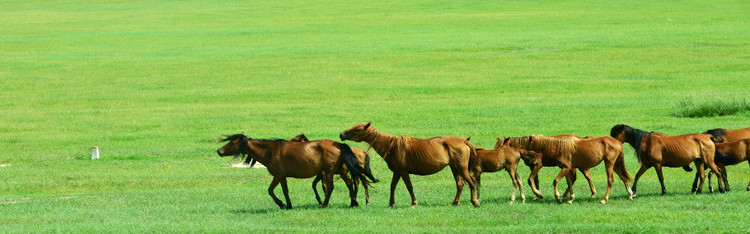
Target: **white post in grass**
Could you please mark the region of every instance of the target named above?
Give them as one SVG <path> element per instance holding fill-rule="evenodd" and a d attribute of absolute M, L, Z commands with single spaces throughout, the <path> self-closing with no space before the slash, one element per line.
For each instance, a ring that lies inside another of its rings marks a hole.
<path fill-rule="evenodd" d="M 99 157 L 99 151 L 97 146 L 92 146 L 91 149 L 91 159 L 98 159 Z"/>

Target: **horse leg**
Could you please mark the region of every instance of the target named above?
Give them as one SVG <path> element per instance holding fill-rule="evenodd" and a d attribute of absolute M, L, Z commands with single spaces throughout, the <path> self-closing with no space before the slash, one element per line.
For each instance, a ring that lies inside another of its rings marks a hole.
<path fill-rule="evenodd" d="M 457 190 L 454 202 L 453 201 L 452 205 L 455 206 L 459 205 L 460 201 L 460 197 L 462 192 L 463 186 L 463 182 L 464 184 L 463 178 L 458 170 L 451 167 L 452 172 L 456 183 L 456 188 Z"/>
<path fill-rule="evenodd" d="M 516 196 L 516 191 L 518 186 L 517 183 L 517 179 L 515 176 L 516 173 L 515 170 L 516 169 L 506 168 L 506 170 L 510 176 L 513 187 L 512 193 L 509 204 L 513 204 L 515 200 Z"/>
<path fill-rule="evenodd" d="M 572 168 L 570 174 L 566 176 L 566 180 L 567 184 L 573 184 L 577 179 L 577 168 Z M 569 193 L 573 192 L 571 187 L 568 187 L 562 196 L 563 197 L 567 197 Z"/>
<path fill-rule="evenodd" d="M 747 187 L 746 190 L 746 191 L 750 191 L 750 182 L 749 182 Z M 748 160 L 748 164 L 750 167 L 750 160 Z"/>
<path fill-rule="evenodd" d="M 581 171 L 585 178 L 588 182 L 590 188 L 591 194 L 591 198 L 594 198 L 597 193 L 595 187 L 593 183 L 589 169 L 582 169 Z"/>
<path fill-rule="evenodd" d="M 357 189 L 356 178 L 350 179 L 346 172 L 340 174 L 341 177 L 344 181 L 347 186 L 348 191 L 349 189 L 350 199 L 350 207 L 354 207 L 358 206 L 358 202 L 356 201 L 357 195 Z"/>
<path fill-rule="evenodd" d="M 725 191 L 728 192 L 730 191 L 730 186 L 728 182 L 727 176 L 727 172 L 725 166 L 723 165 L 720 167 L 719 168 L 722 174 L 722 178 L 724 182 Z"/>
<path fill-rule="evenodd" d="M 554 192 L 555 198 L 559 203 L 562 202 L 559 192 L 558 187 L 558 183 L 561 178 L 569 173 L 570 169 L 571 168 L 562 168 L 558 175 L 557 175 L 553 181 Z"/>
<path fill-rule="evenodd" d="M 364 189 L 366 198 L 366 204 L 370 205 L 370 200 L 369 191 L 368 182 L 366 180 L 362 180 L 362 185 Z"/>
<path fill-rule="evenodd" d="M 323 181 L 325 189 L 325 198 L 322 207 L 324 207 L 324 208 L 328 206 L 331 195 L 334 188 L 333 179 L 333 173 L 326 173 L 323 179 Z"/>
<path fill-rule="evenodd" d="M 562 197 L 566 197 L 565 194 L 569 194 L 570 196 L 570 200 L 568 200 L 569 205 L 570 203 L 571 205 L 575 198 L 575 196 L 573 190 L 573 185 L 575 181 L 577 176 L 574 174 L 568 174 L 566 177 L 565 175 L 567 186 L 566 190 Z M 571 171 L 571 173 L 575 173 L 575 172 L 577 169 L 576 168 L 572 168 Z"/>
<path fill-rule="evenodd" d="M 711 171 L 709 171 L 707 176 L 708 180 L 708 185 L 709 193 L 713 193 L 714 191 L 712 185 L 712 178 L 711 180 L 713 172 Z M 719 186 L 722 182 L 723 181 L 718 181 Z"/>
<path fill-rule="evenodd" d="M 321 204 L 322 206 L 322 201 L 320 197 L 316 187 L 317 187 L 317 183 L 323 178 L 321 177 L 323 176 L 319 175 L 317 176 L 316 176 L 312 183 L 312 188 L 314 192 L 316 199 L 320 206 Z M 325 188 L 324 189 L 325 191 Z"/>
<path fill-rule="evenodd" d="M 393 172 L 393 175 L 390 188 L 390 198 L 389 207 L 393 207 L 395 203 L 395 198 L 394 196 L 396 187 L 401 176 L 399 175 L 395 172 Z"/>
<path fill-rule="evenodd" d="M 286 209 L 292 209 L 292 204 L 289 197 L 288 190 L 287 181 L 285 176 L 283 179 L 282 177 L 281 184 L 282 190 L 285 197 L 286 203 Z"/>
<path fill-rule="evenodd" d="M 407 189 L 410 194 L 412 200 L 412 204 L 410 207 L 410 208 L 414 208 L 418 205 L 413 189 L 408 172 L 402 175 L 402 179 L 403 179 Z"/>
<path fill-rule="evenodd" d="M 642 164 L 634 179 L 634 181 L 632 187 L 632 197 L 636 197 L 637 185 L 637 183 L 640 177 L 650 168 Z"/>
<path fill-rule="evenodd" d="M 521 199 L 523 204 L 524 203 L 526 199 L 523 191 L 523 185 L 520 176 L 516 170 L 515 175 L 515 181 L 519 188 Z"/>
<path fill-rule="evenodd" d="M 274 176 L 274 177 L 268 189 L 268 192 L 269 194 L 277 205 L 282 209 L 285 209 L 285 205 L 283 203 L 279 198 L 275 196 L 274 191 L 275 187 L 279 184 L 283 177 L 279 176 Z"/>
<path fill-rule="evenodd" d="M 542 167 L 538 165 L 533 168 L 532 169 L 528 178 L 528 183 L 536 197 L 535 196 L 534 200 L 539 199 L 543 199 L 543 197 L 539 189 L 538 184 L 538 173 L 541 168 Z M 536 188 L 534 183 L 534 182 L 536 182 Z"/>
<path fill-rule="evenodd" d="M 607 176 L 608 185 L 603 200 L 600 201 L 600 203 L 604 204 L 608 201 L 612 186 L 614 180 L 613 173 L 614 162 L 612 161 L 605 161 L 605 165 Z"/>
<path fill-rule="evenodd" d="M 697 187 L 700 176 L 700 173 L 696 170 L 694 181 L 692 185 L 692 187 L 691 192 L 694 193 L 697 191 Z M 710 183 L 710 174 L 709 177 L 709 190 L 711 190 Z M 696 169 L 698 166 L 698 162 L 696 162 Z"/>
<path fill-rule="evenodd" d="M 481 191 L 481 171 L 474 171 L 474 175 L 473 177 L 475 181 L 476 187 L 476 195 L 478 200 L 481 200 L 480 196 L 481 194 L 480 189 Z M 455 175 L 454 176 L 455 178 Z"/>
<path fill-rule="evenodd" d="M 656 171 L 659 181 L 661 185 L 662 191 L 662 196 L 666 195 L 666 191 L 663 178 L 662 168 L 661 164 L 655 164 L 654 167 Z M 701 188 L 703 184 L 702 179 L 701 182 Z"/>
<path fill-rule="evenodd" d="M 696 166 L 698 169 L 697 175 L 698 173 L 700 180 L 700 182 L 698 188 L 693 192 L 698 194 L 702 192 L 702 189 L 706 178 L 705 171 L 705 163 L 696 161 Z"/>

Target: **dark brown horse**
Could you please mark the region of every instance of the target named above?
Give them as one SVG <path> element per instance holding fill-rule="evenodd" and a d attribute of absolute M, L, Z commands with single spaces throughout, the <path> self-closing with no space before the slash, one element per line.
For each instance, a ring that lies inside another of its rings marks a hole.
<path fill-rule="evenodd" d="M 716 147 L 715 158 L 715 163 L 722 173 L 723 183 L 725 191 L 730 191 L 730 187 L 727 178 L 727 174 L 725 166 L 730 165 L 735 165 L 747 160 L 750 165 L 750 138 L 727 143 L 715 143 Z M 708 175 L 709 192 L 714 192 L 711 183 L 711 174 L 715 174 L 711 171 Z M 718 180 L 718 184 L 720 189 L 722 188 L 722 180 Z M 747 187 L 747 191 L 750 191 L 750 182 Z"/>
<path fill-rule="evenodd" d="M 543 153 L 539 153 L 542 155 L 542 163 L 536 164 L 525 164 L 532 170 L 528 178 L 528 183 L 532 190 L 536 196 L 534 199 L 539 199 L 543 198 L 539 188 L 539 183 L 538 172 L 544 167 L 556 167 L 558 164 L 553 157 L 546 157 Z M 500 138 L 496 137 L 498 141 L 495 146 L 495 148 L 506 146 L 518 148 L 527 149 L 529 137 L 525 136 L 526 137 L 506 137 Z M 581 170 L 588 182 L 591 193 L 591 198 L 595 197 L 596 193 L 597 193 L 592 180 L 590 172 L 586 169 Z M 589 136 L 583 138 L 574 134 L 564 134 L 560 135 L 550 136 L 559 139 L 572 139 L 576 140 L 593 138 Z M 566 174 L 566 180 L 569 184 L 573 184 L 576 180 L 576 173 L 577 169 L 573 168 L 568 176 Z M 567 188 L 562 197 L 567 197 L 572 188 Z"/>
<path fill-rule="evenodd" d="M 622 148 L 622 144 L 612 137 L 606 136 L 580 140 L 574 139 L 560 139 L 551 137 L 532 135 L 529 138 L 528 147 L 532 150 L 554 158 L 561 170 L 554 180 L 555 197 L 560 203 L 561 201 L 557 186 L 560 179 L 564 176 L 568 175 L 573 168 L 586 169 L 592 168 L 604 161 L 608 179 L 608 186 L 604 198 L 600 201 L 603 205 L 608 201 L 614 179 L 613 175 L 613 171 L 617 173 L 620 178 L 624 183 L 631 200 L 633 195 L 628 184 L 631 179 L 626 170 L 624 162 L 624 152 Z M 571 199 L 567 203 L 572 203 L 574 196 L 572 189 L 571 190 Z M 568 188 L 572 188 L 573 183 L 569 180 Z"/>
<path fill-rule="evenodd" d="M 256 160 L 265 166 L 274 179 L 268 189 L 269 194 L 277 205 L 283 209 L 291 209 L 292 205 L 288 195 L 286 177 L 299 178 L 307 178 L 322 175 L 324 184 L 326 184 L 325 199 L 322 206 L 327 207 L 333 188 L 333 176 L 345 163 L 353 177 L 359 177 L 362 173 L 376 182 L 369 170 L 360 166 L 357 162 L 356 157 L 348 145 L 330 140 L 323 140 L 304 142 L 290 142 L 280 139 L 269 140 L 265 139 L 253 139 L 242 134 L 228 135 L 219 141 L 228 142 L 216 151 L 220 157 L 233 155 L 237 157 L 246 156 L 245 163 Z M 276 197 L 273 190 L 280 182 L 286 201 L 286 205 Z M 356 192 L 350 185 L 351 206 L 357 206 Z"/>
<path fill-rule="evenodd" d="M 480 206 L 479 201 L 476 197 L 475 184 L 469 173 L 469 159 L 476 156 L 475 147 L 468 141 L 461 138 L 445 136 L 421 139 L 406 135 L 397 136 L 379 131 L 369 123 L 361 123 L 343 131 L 340 135 L 341 140 L 351 140 L 357 142 L 365 141 L 373 147 L 377 153 L 381 155 L 393 174 L 390 190 L 390 199 L 389 206 L 393 207 L 395 203 L 394 193 L 399 179 L 403 179 L 407 189 L 411 195 L 412 203 L 411 207 L 417 207 L 417 201 L 414 193 L 409 174 L 428 175 L 437 173 L 449 165 L 456 181 L 457 191 L 453 205 L 458 205 L 459 203 L 464 181 L 469 184 L 471 192 L 471 201 L 475 207 Z"/>
<path fill-rule="evenodd" d="M 734 130 L 729 130 L 721 128 L 717 128 L 715 129 L 709 130 L 703 133 L 706 134 L 710 134 L 713 141 L 717 143 L 725 143 L 733 142 L 745 139 L 750 138 L 750 128 L 746 128 Z"/>
<path fill-rule="evenodd" d="M 350 187 L 352 183 L 356 192 L 359 184 L 361 183 L 365 191 L 366 204 L 370 204 L 369 189 L 370 186 L 368 181 L 364 178 L 356 177 L 350 179 L 347 175 L 348 169 L 344 164 L 341 169 L 344 171 L 337 172 L 345 182 Z M 370 158 L 368 154 L 364 151 L 358 148 L 354 147 L 350 147 L 352 151 L 355 155 L 360 166 L 366 169 L 369 169 Z M 317 190 L 317 184 L 322 180 L 323 176 L 319 175 L 315 177 L 312 183 L 312 187 L 316 198 L 319 204 L 323 204 L 319 194 Z M 305 142 L 310 141 L 304 134 L 300 134 L 288 140 L 292 142 Z M 324 192 L 325 190 L 325 186 L 323 186 Z"/>
<path fill-rule="evenodd" d="M 693 192 L 700 193 L 705 179 L 704 164 L 708 166 L 713 171 L 719 171 L 714 162 L 715 146 L 708 135 L 702 134 L 689 134 L 674 136 L 667 136 L 660 133 L 648 132 L 633 128 L 622 124 L 617 124 L 611 129 L 610 135 L 621 142 L 627 142 L 635 149 L 637 157 L 641 165 L 633 183 L 632 191 L 636 194 L 637 188 L 637 183 L 641 175 L 647 170 L 652 167 L 656 170 L 662 189 L 662 195 L 666 195 L 666 191 L 663 180 L 662 166 L 671 167 L 685 167 L 693 161 L 698 169 L 697 175 L 700 176 L 700 184 L 697 189 L 693 184 Z"/>
<path fill-rule="evenodd" d="M 520 190 L 521 202 L 525 203 L 525 196 L 523 192 L 523 186 L 520 177 L 517 172 L 517 167 L 520 160 L 522 159 L 529 164 L 537 164 L 540 159 L 541 161 L 541 156 L 534 152 L 510 147 L 502 147 L 491 150 L 487 150 L 480 148 L 476 148 L 477 156 L 471 159 L 469 164 L 469 168 L 475 181 L 477 190 L 477 199 L 481 199 L 481 174 L 484 172 L 496 172 L 504 169 L 507 171 L 511 179 L 513 186 L 512 195 L 509 203 L 511 204 L 515 201 L 516 195 L 516 189 Z"/>

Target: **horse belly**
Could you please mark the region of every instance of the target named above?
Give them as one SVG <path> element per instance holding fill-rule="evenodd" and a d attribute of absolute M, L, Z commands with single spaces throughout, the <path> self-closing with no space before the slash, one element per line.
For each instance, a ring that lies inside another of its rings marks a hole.
<path fill-rule="evenodd" d="M 700 157 L 700 152 L 696 149 L 690 149 L 672 146 L 669 147 L 665 147 L 664 151 L 662 149 L 661 162 L 662 166 L 671 167 L 680 167 L 688 165 Z"/>
<path fill-rule="evenodd" d="M 446 162 L 436 161 L 410 161 L 408 164 L 409 172 L 410 174 L 423 175 L 429 175 L 434 174 L 440 171 L 448 165 L 447 160 Z"/>

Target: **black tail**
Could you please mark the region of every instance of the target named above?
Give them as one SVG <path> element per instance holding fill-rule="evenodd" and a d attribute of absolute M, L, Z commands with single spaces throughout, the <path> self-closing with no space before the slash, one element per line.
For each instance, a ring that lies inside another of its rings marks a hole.
<path fill-rule="evenodd" d="M 734 160 L 728 155 L 718 151 L 719 150 L 715 151 L 715 157 L 714 161 L 717 162 L 719 162 L 725 165 L 731 165 L 735 164 L 735 160 Z"/>
<path fill-rule="evenodd" d="M 367 176 L 374 184 L 380 181 L 374 177 L 369 166 L 369 156 L 365 163 L 365 168 L 360 166 L 356 156 L 348 145 L 342 143 L 340 146 L 341 154 L 344 163 L 348 168 L 350 173 L 353 178 L 359 178 L 363 175 Z"/>

